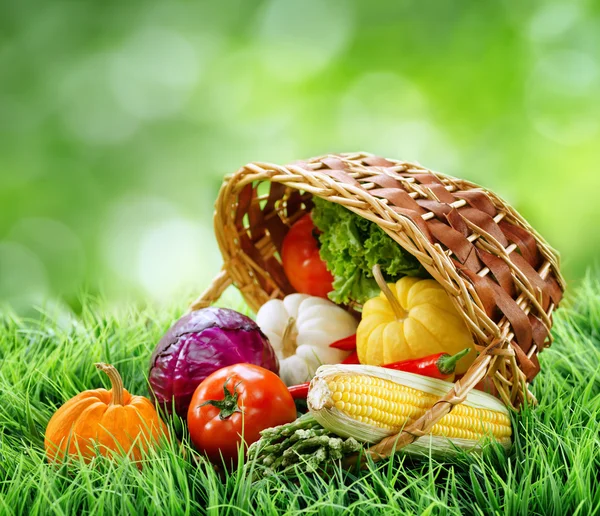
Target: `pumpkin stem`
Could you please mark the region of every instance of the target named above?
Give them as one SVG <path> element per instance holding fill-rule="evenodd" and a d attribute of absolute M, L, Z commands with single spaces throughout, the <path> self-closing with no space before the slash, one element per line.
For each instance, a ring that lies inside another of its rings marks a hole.
<path fill-rule="evenodd" d="M 122 379 L 119 373 L 115 367 L 109 364 L 101 363 L 96 363 L 95 366 L 100 370 L 104 372 L 109 378 L 111 383 L 112 389 L 112 396 L 111 405 L 124 405 L 124 388 Z"/>
<path fill-rule="evenodd" d="M 282 347 L 283 357 L 286 358 L 294 354 L 297 346 L 296 342 L 297 334 L 295 324 L 295 320 L 292 316 L 288 320 L 282 336 Z"/>
<path fill-rule="evenodd" d="M 379 264 L 375 264 L 372 270 L 373 275 L 378 285 L 390 304 L 391 307 L 398 320 L 402 320 L 406 318 L 406 311 L 402 307 L 399 302 L 397 298 L 392 292 L 386 282 L 381 271 Z"/>

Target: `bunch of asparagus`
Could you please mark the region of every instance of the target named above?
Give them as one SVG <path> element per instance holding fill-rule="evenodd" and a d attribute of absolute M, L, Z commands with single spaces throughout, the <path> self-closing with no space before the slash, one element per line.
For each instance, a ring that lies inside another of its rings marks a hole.
<path fill-rule="evenodd" d="M 353 438 L 342 438 L 328 431 L 318 424 L 311 414 L 307 413 L 291 423 L 268 429 L 261 432 L 261 439 L 250 446 L 248 450 L 248 461 L 250 466 L 254 465 L 259 475 L 268 476 L 278 472 L 291 477 L 298 471 L 313 472 L 331 465 L 334 461 L 361 450 L 363 446 Z"/>

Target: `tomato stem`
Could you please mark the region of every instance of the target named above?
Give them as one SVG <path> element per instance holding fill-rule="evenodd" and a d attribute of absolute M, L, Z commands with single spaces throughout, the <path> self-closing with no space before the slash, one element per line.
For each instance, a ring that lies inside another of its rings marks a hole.
<path fill-rule="evenodd" d="M 109 364 L 103 363 L 95 363 L 96 368 L 104 372 L 109 378 L 111 383 L 112 388 L 111 395 L 111 405 L 124 405 L 124 388 L 122 379 L 119 373 L 115 367 Z"/>
<path fill-rule="evenodd" d="M 398 320 L 402 320 L 406 318 L 406 311 L 403 309 L 395 295 L 392 292 L 386 282 L 381 271 L 379 264 L 375 264 L 372 270 L 373 275 L 378 285 L 390 304 L 391 307 Z"/>
<path fill-rule="evenodd" d="M 223 385 L 224 393 L 224 398 L 221 400 L 209 400 L 201 404 L 200 407 L 208 405 L 212 405 L 220 410 L 219 417 L 221 420 L 225 420 L 235 413 L 238 412 L 242 412 L 238 405 L 239 394 L 237 388 L 241 382 L 240 382 L 234 386 L 233 393 L 228 390 L 227 385 L 231 378 L 228 378 Z"/>

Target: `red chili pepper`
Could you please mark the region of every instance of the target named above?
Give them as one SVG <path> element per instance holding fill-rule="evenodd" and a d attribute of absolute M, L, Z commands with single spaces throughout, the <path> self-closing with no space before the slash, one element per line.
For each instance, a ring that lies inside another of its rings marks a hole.
<path fill-rule="evenodd" d="M 356 348 L 356 334 L 352 335 L 334 342 L 329 345 L 329 347 L 342 350 L 349 351 L 354 351 Z"/>
<path fill-rule="evenodd" d="M 306 399 L 309 391 L 310 381 L 305 383 L 288 387 L 288 390 L 292 396 L 293 399 Z"/>
<path fill-rule="evenodd" d="M 358 357 L 358 355 L 356 351 L 354 351 L 344 359 L 341 363 L 342 364 L 360 364 Z"/>
<path fill-rule="evenodd" d="M 458 361 L 470 352 L 471 348 L 467 348 L 453 356 L 446 353 L 439 353 L 417 359 L 406 360 L 384 365 L 383 367 L 402 371 L 414 373 L 433 378 L 442 379 L 447 379 L 453 375 Z"/>
<path fill-rule="evenodd" d="M 421 358 L 397 362 L 385 365 L 382 367 L 408 372 L 414 373 L 433 378 L 446 379 L 454 374 L 456 363 L 470 351 L 470 347 L 453 356 L 446 353 L 439 353 Z M 293 399 L 306 399 L 309 390 L 310 382 L 287 387 Z M 360 364 L 357 353 L 358 352 L 354 351 L 340 363 L 344 364 Z M 342 339 L 339 343 L 347 339 Z"/>

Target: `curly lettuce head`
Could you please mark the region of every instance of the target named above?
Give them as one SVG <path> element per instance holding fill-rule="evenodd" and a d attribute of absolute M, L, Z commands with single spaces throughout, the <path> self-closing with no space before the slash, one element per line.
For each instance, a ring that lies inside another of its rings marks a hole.
<path fill-rule="evenodd" d="M 348 304 L 352 301 L 361 305 L 369 299 L 379 294 L 380 290 L 372 274 L 372 267 L 378 263 L 387 281 L 396 281 L 406 275 L 411 276 L 428 277 L 427 273 L 415 257 L 404 250 L 376 224 L 355 214 L 338 204 L 329 202 L 319 198 L 314 198 L 314 207 L 312 211 L 312 218 L 316 227 L 322 232 L 319 236 L 321 256 L 334 276 L 333 290 L 328 297 L 337 304 Z"/>

